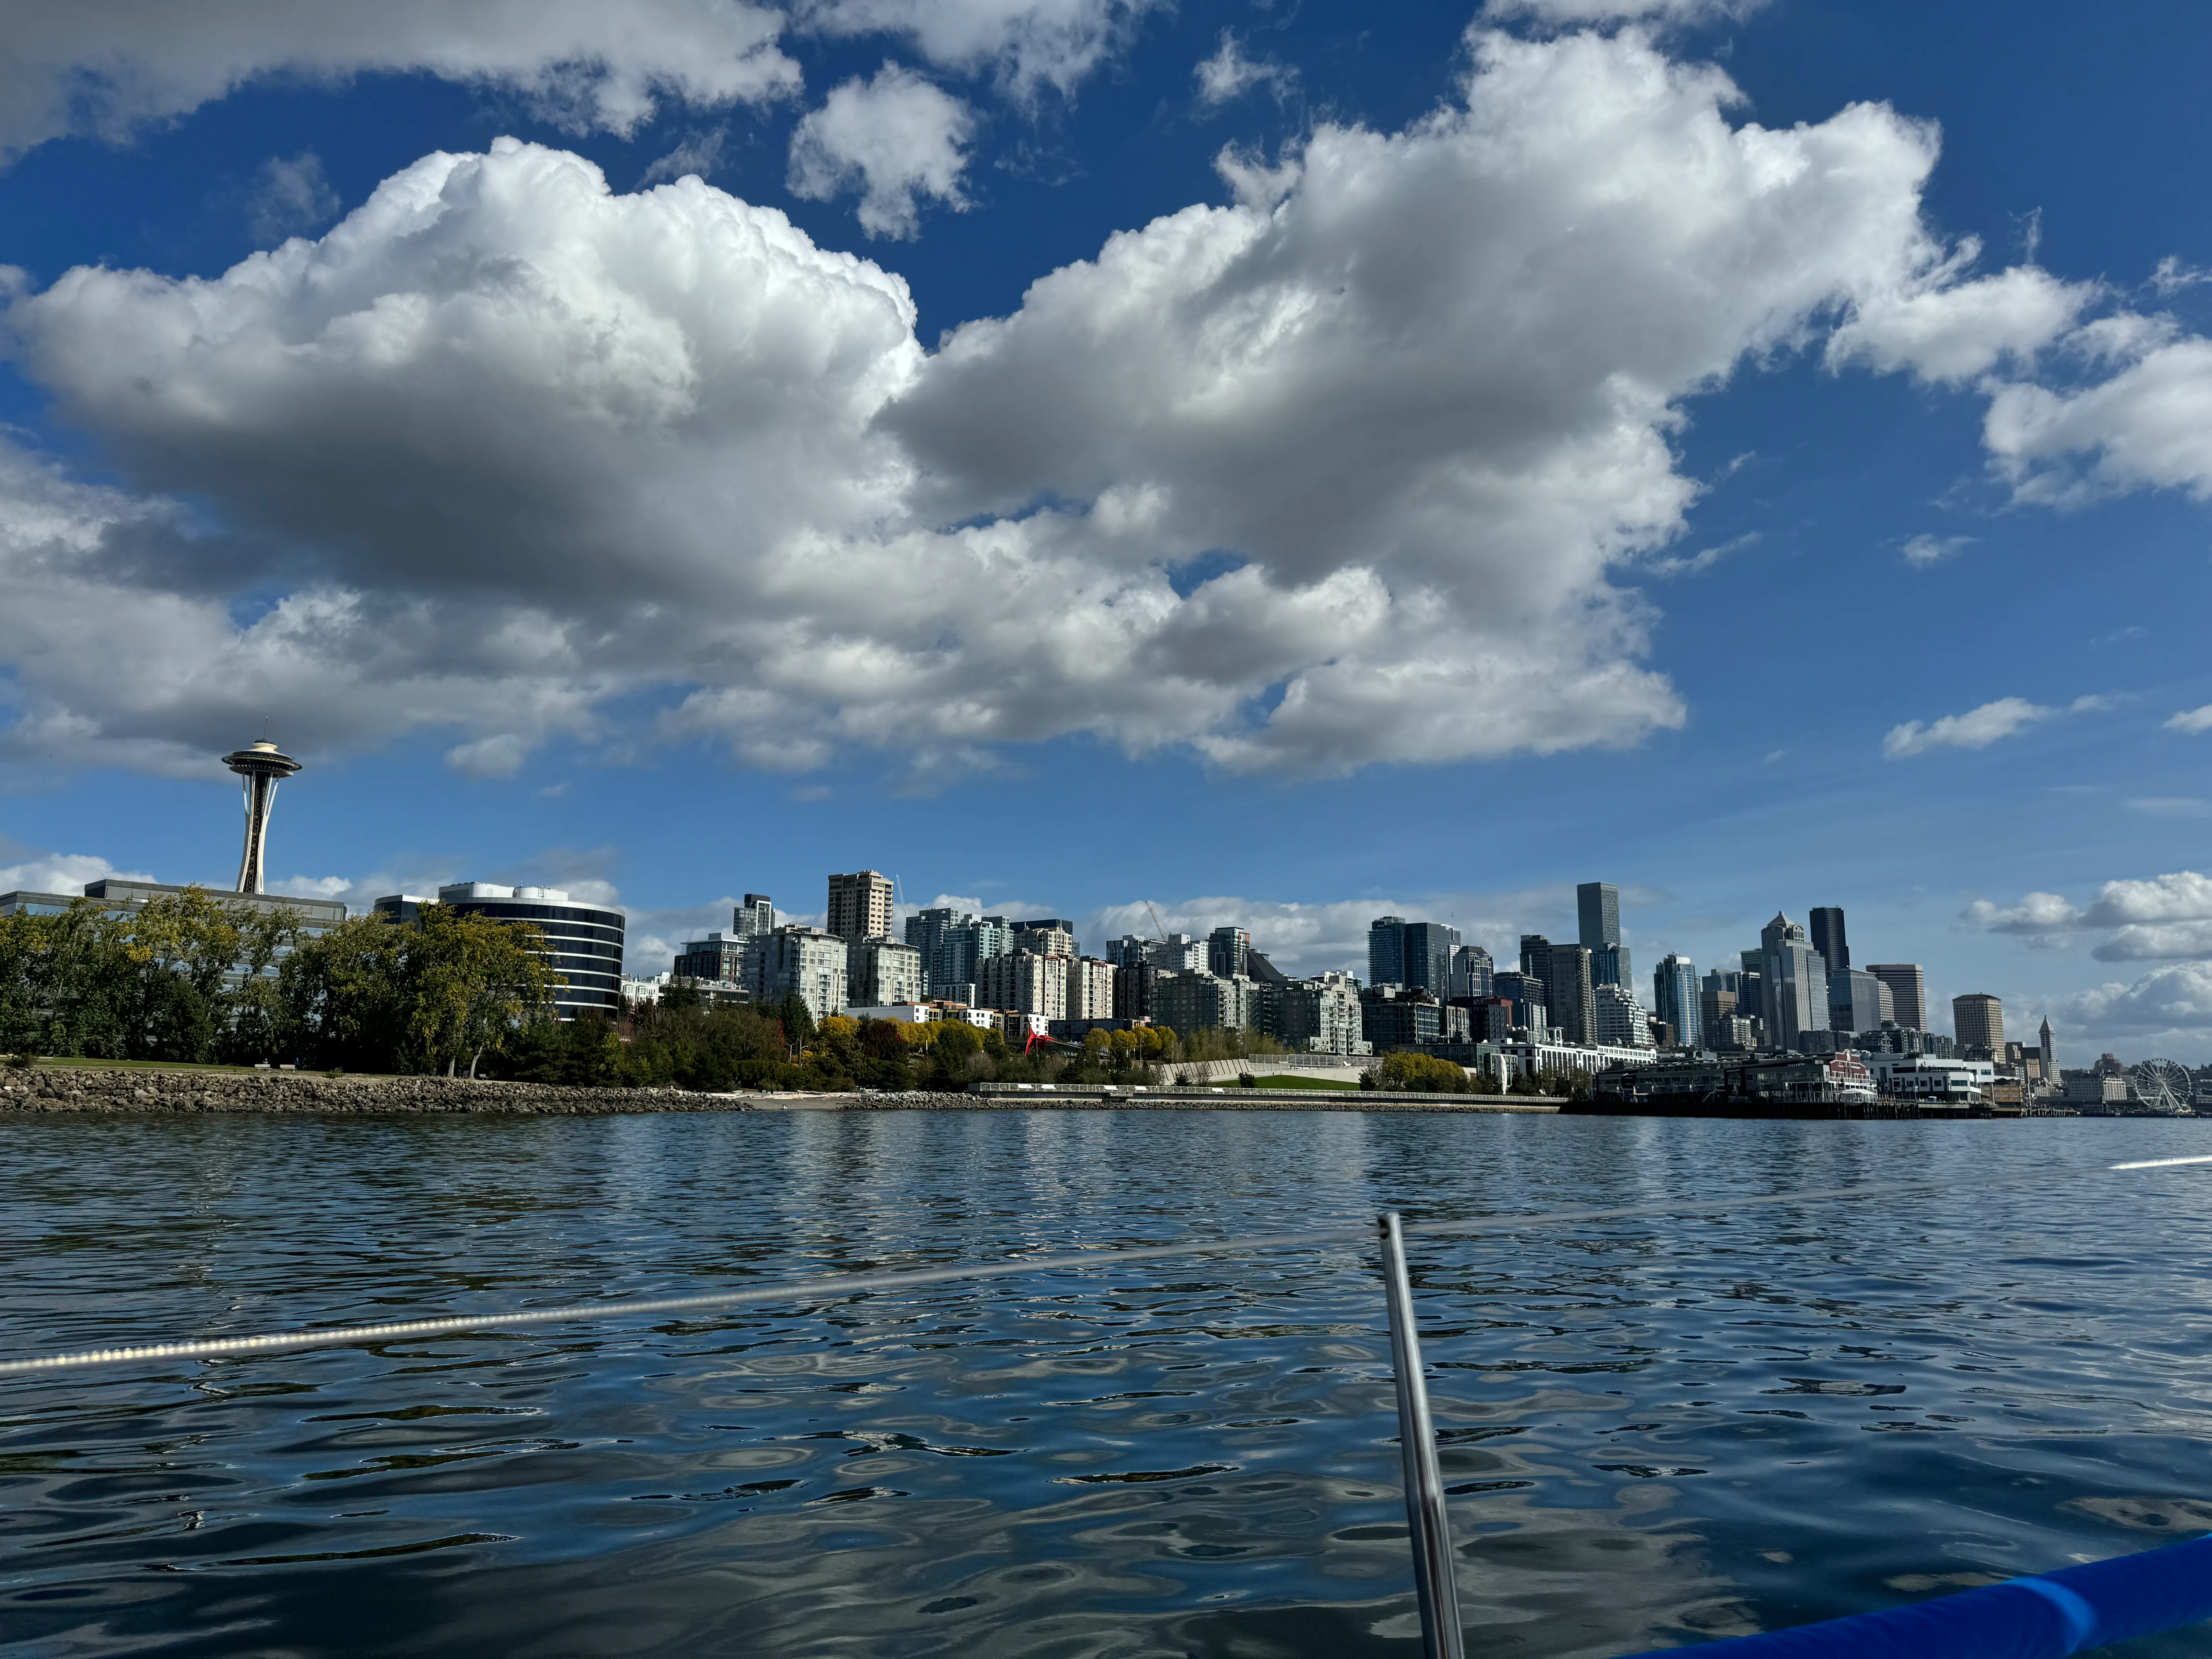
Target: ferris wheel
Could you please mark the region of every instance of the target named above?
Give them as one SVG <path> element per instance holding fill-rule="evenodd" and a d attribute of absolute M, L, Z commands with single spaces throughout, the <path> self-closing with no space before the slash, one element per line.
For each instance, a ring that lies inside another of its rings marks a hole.
<path fill-rule="evenodd" d="M 2153 1111 L 2170 1115 L 2187 1115 L 2192 1111 L 2194 1082 L 2185 1067 L 2170 1060 L 2151 1058 L 2129 1068 L 2129 1077 L 2132 1091 L 2142 1105 Z"/>

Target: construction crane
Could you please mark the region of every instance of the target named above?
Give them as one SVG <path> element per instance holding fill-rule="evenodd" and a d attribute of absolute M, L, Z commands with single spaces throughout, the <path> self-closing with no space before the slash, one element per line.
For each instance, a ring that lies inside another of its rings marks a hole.
<path fill-rule="evenodd" d="M 1145 900 L 1146 907 L 1151 915 L 1164 946 L 1168 944 L 1168 939 L 1156 911 L 1150 900 Z"/>

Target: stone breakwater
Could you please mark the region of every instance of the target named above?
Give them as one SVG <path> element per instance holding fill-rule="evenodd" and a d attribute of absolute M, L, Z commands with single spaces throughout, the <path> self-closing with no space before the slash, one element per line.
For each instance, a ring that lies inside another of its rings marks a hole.
<path fill-rule="evenodd" d="M 43 1066 L 0 1072 L 0 1115 L 88 1114 L 184 1115 L 233 1112 L 325 1115 L 395 1114 L 559 1115 L 815 1110 L 884 1111 L 1094 1110 L 1557 1112 L 1559 1103 L 1546 1100 L 1501 1101 L 1485 1097 L 1281 1091 L 1176 1091 L 1167 1087 L 1142 1096 L 1056 1093 L 705 1093 L 672 1089 L 592 1088 L 434 1077 L 337 1076 L 289 1072 L 228 1073 Z"/>

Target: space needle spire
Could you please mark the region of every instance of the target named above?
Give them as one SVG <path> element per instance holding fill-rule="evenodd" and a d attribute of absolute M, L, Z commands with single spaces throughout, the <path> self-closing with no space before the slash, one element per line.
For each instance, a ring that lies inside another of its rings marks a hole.
<path fill-rule="evenodd" d="M 246 823 L 244 848 L 236 889 L 241 894 L 261 894 L 264 885 L 266 828 L 277 783 L 301 771 L 301 763 L 279 751 L 273 741 L 264 738 L 248 747 L 223 757 L 225 764 L 241 777 L 244 784 Z"/>

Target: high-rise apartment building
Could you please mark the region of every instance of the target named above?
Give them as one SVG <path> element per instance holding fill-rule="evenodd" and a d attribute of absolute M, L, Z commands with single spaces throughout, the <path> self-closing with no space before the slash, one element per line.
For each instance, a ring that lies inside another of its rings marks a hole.
<path fill-rule="evenodd" d="M 1350 1055 L 1367 1052 L 1358 983 L 1350 975 L 1334 971 L 1278 988 L 1274 993 L 1275 1036 L 1291 1050 Z"/>
<path fill-rule="evenodd" d="M 733 908 L 732 933 L 739 940 L 774 931 L 776 925 L 775 908 L 769 896 L 749 893 L 744 896 L 743 902 Z"/>
<path fill-rule="evenodd" d="M 891 933 L 894 887 L 890 878 L 870 869 L 850 874 L 833 874 L 829 878 L 826 932 L 854 941 Z"/>
<path fill-rule="evenodd" d="M 1250 979 L 1223 976 L 1200 972 L 1160 975 L 1153 984 L 1152 997 L 1153 1021 L 1182 1034 L 1205 1029 L 1250 1030 L 1255 1019 L 1255 988 Z"/>
<path fill-rule="evenodd" d="M 1404 933 L 1407 925 L 1403 917 L 1387 915 L 1371 921 L 1368 942 L 1368 981 L 1369 985 L 1401 984 L 1405 982 Z"/>
<path fill-rule="evenodd" d="M 1812 910 L 1809 916 L 1809 933 L 1812 946 L 1822 957 L 1828 972 L 1832 976 L 1849 969 L 1850 965 L 1844 911 L 1840 907 L 1820 907 Z"/>
<path fill-rule="evenodd" d="M 1105 1019 L 1115 1017 L 1115 987 L 1117 970 L 1113 964 L 1097 958 L 1084 957 L 1071 959 L 1068 968 L 1068 1019 Z"/>
<path fill-rule="evenodd" d="M 1632 978 L 1628 955 L 1622 945 L 1618 887 L 1606 882 L 1580 884 L 1577 890 L 1579 943 L 1590 952 L 1593 983 L 1628 985 Z"/>
<path fill-rule="evenodd" d="M 1488 997 L 1492 994 L 1494 965 L 1489 952 L 1480 945 L 1463 945 L 1455 950 L 1452 955 L 1449 987 L 1449 996 L 1475 999 Z"/>
<path fill-rule="evenodd" d="M 1550 1013 L 1553 1024 L 1565 1032 L 1568 1042 L 1584 1045 L 1590 1042 L 1593 977 L 1591 951 L 1578 944 L 1551 945 L 1544 976 Z"/>
<path fill-rule="evenodd" d="M 674 959 L 671 971 L 674 978 L 720 982 L 741 982 L 743 976 L 743 962 L 746 939 L 738 935 L 714 931 L 702 939 L 687 941 Z"/>
<path fill-rule="evenodd" d="M 887 936 L 878 936 L 848 945 L 848 1005 L 868 1007 L 921 1003 L 927 995 L 927 982 L 921 951 L 917 947 Z"/>
<path fill-rule="evenodd" d="M 1674 952 L 1662 959 L 1654 972 L 1654 1013 L 1674 1029 L 1675 1042 L 1685 1048 L 1698 1048 L 1703 1047 L 1703 1025 L 1700 983 L 1692 959 Z"/>
<path fill-rule="evenodd" d="M 1630 1048 L 1650 1048 L 1653 1042 L 1646 1014 L 1631 989 L 1624 986 L 1604 984 L 1592 986 L 1589 1041 L 1595 1045 Z"/>
<path fill-rule="evenodd" d="M 1411 988 L 1428 990 L 1441 999 L 1449 994 L 1452 955 L 1460 947 L 1461 937 L 1456 928 L 1437 922 L 1408 922 L 1402 925 L 1401 941 L 1402 982 Z"/>
<path fill-rule="evenodd" d="M 1925 1030 L 1928 1027 L 1928 1008 L 1923 972 L 1920 964 L 1871 964 L 1869 970 L 1891 991 L 1895 1024 L 1904 1028 Z"/>
<path fill-rule="evenodd" d="M 1955 1038 L 1961 1059 L 1991 1059 L 2002 1055 L 2005 1042 L 2002 1005 L 1998 997 L 1984 994 L 1967 994 L 1953 998 Z"/>
<path fill-rule="evenodd" d="M 1012 928 L 1011 949 L 1038 955 L 1054 955 L 1072 957 L 1078 954 L 1073 921 L 1064 918 L 1039 918 L 1013 922 Z"/>
<path fill-rule="evenodd" d="M 1510 969 L 1495 973 L 1492 981 L 1493 997 L 1505 1000 L 1510 1005 L 1513 1025 L 1540 1031 L 1549 1029 L 1549 1012 L 1544 1001 L 1545 992 L 1542 979 Z"/>
<path fill-rule="evenodd" d="M 1067 998 L 1070 958 L 1025 951 L 1007 951 L 978 963 L 975 980 L 978 1006 L 1041 1017 L 1051 1021 L 1068 1018 Z"/>
<path fill-rule="evenodd" d="M 840 937 L 805 927 L 784 926 L 765 934 L 754 935 L 746 941 L 744 977 L 755 1004 L 773 1004 L 794 996 L 803 1002 L 815 1021 L 841 1012 L 848 1001 L 848 942 Z"/>
<path fill-rule="evenodd" d="M 1802 1048 L 1807 1032 L 1827 1032 L 1831 1028 L 1826 963 L 1810 944 L 1802 927 L 1779 913 L 1761 933 L 1761 996 L 1769 1039 L 1778 1048 L 1792 1051 Z"/>
<path fill-rule="evenodd" d="M 1005 916 L 979 916 L 945 907 L 921 910 L 907 919 L 905 941 L 921 950 L 928 993 L 933 996 L 952 996 L 975 980 L 979 963 L 1009 951 L 1013 933 Z"/>
<path fill-rule="evenodd" d="M 1250 935 L 1246 930 L 1232 926 L 1223 926 L 1213 930 L 1207 939 L 1207 969 L 1218 976 L 1232 977 L 1247 974 L 1250 951 Z"/>

